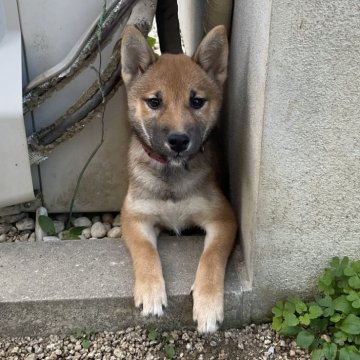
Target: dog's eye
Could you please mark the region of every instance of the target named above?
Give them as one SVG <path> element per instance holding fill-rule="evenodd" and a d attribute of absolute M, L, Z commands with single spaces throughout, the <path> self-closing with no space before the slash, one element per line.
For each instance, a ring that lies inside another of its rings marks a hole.
<path fill-rule="evenodd" d="M 147 104 L 149 107 L 150 108 L 154 110 L 158 109 L 161 105 L 162 103 L 161 99 L 157 98 L 150 98 L 145 100 Z"/>
<path fill-rule="evenodd" d="M 191 97 L 190 100 L 190 106 L 194 109 L 199 109 L 203 107 L 206 101 L 206 99 L 198 97 Z"/>

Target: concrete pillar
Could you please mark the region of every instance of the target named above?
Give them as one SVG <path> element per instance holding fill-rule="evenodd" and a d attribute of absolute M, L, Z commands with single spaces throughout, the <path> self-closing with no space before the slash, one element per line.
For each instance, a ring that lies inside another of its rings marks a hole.
<path fill-rule="evenodd" d="M 360 79 L 360 10 L 358 0 L 313 1 L 273 0 L 240 1 L 235 1 L 233 23 L 227 109 L 228 151 L 232 200 L 237 208 L 241 225 L 241 238 L 249 283 L 251 320 L 264 319 L 276 300 L 288 294 L 307 294 L 314 291 L 317 277 L 333 255 L 360 258 L 360 103 L 359 99 Z"/>

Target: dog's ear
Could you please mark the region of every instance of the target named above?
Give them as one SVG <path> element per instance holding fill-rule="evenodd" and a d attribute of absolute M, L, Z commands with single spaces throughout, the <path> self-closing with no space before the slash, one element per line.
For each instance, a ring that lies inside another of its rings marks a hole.
<path fill-rule="evenodd" d="M 134 26 L 130 25 L 125 28 L 123 35 L 121 49 L 122 75 L 123 80 L 126 86 L 132 81 L 139 75 L 145 72 L 150 65 L 155 62 L 156 58 L 155 54 L 148 44 L 146 40 L 140 31 Z"/>
<path fill-rule="evenodd" d="M 215 27 L 207 34 L 198 47 L 193 56 L 193 60 L 197 63 L 211 76 L 222 86 L 226 80 L 227 74 L 228 52 L 228 43 L 226 31 L 225 27 L 222 25 L 220 25 Z"/>

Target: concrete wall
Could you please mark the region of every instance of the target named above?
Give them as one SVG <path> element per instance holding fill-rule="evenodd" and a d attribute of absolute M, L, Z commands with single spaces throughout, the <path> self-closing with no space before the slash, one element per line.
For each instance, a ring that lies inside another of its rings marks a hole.
<path fill-rule="evenodd" d="M 229 84 L 229 151 L 233 203 L 238 204 L 242 239 L 249 277 L 252 282 L 251 307 L 251 319 L 263 319 L 277 298 L 296 293 L 306 294 L 314 289 L 317 277 L 333 255 L 360 258 L 360 103 L 359 99 L 360 79 L 360 9 L 358 0 L 315 1 L 311 0 L 259 0 L 254 2 L 236 1 L 232 35 L 231 78 Z"/>

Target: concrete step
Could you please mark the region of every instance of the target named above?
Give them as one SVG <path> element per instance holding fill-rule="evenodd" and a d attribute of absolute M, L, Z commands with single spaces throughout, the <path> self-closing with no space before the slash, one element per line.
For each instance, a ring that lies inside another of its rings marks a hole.
<path fill-rule="evenodd" d="M 76 241 L 65 241 L 49 243 L 24 243 L 0 244 L 0 336 L 24 336 L 71 333 L 75 328 L 87 328 L 93 331 L 114 330 L 130 326 L 153 324 L 160 328 L 179 328 L 185 326 L 193 327 L 192 314 L 192 300 L 190 292 L 203 246 L 203 236 L 182 237 L 168 236 L 159 239 L 159 248 L 167 290 L 169 304 L 162 318 L 144 318 L 134 306 L 132 296 L 133 277 L 130 257 L 122 241 L 111 239 Z M 224 327 L 240 326 L 246 319 L 246 307 L 243 303 L 244 293 L 241 283 L 242 265 L 240 251 L 236 248 L 228 265 L 225 289 L 225 318 Z"/>

